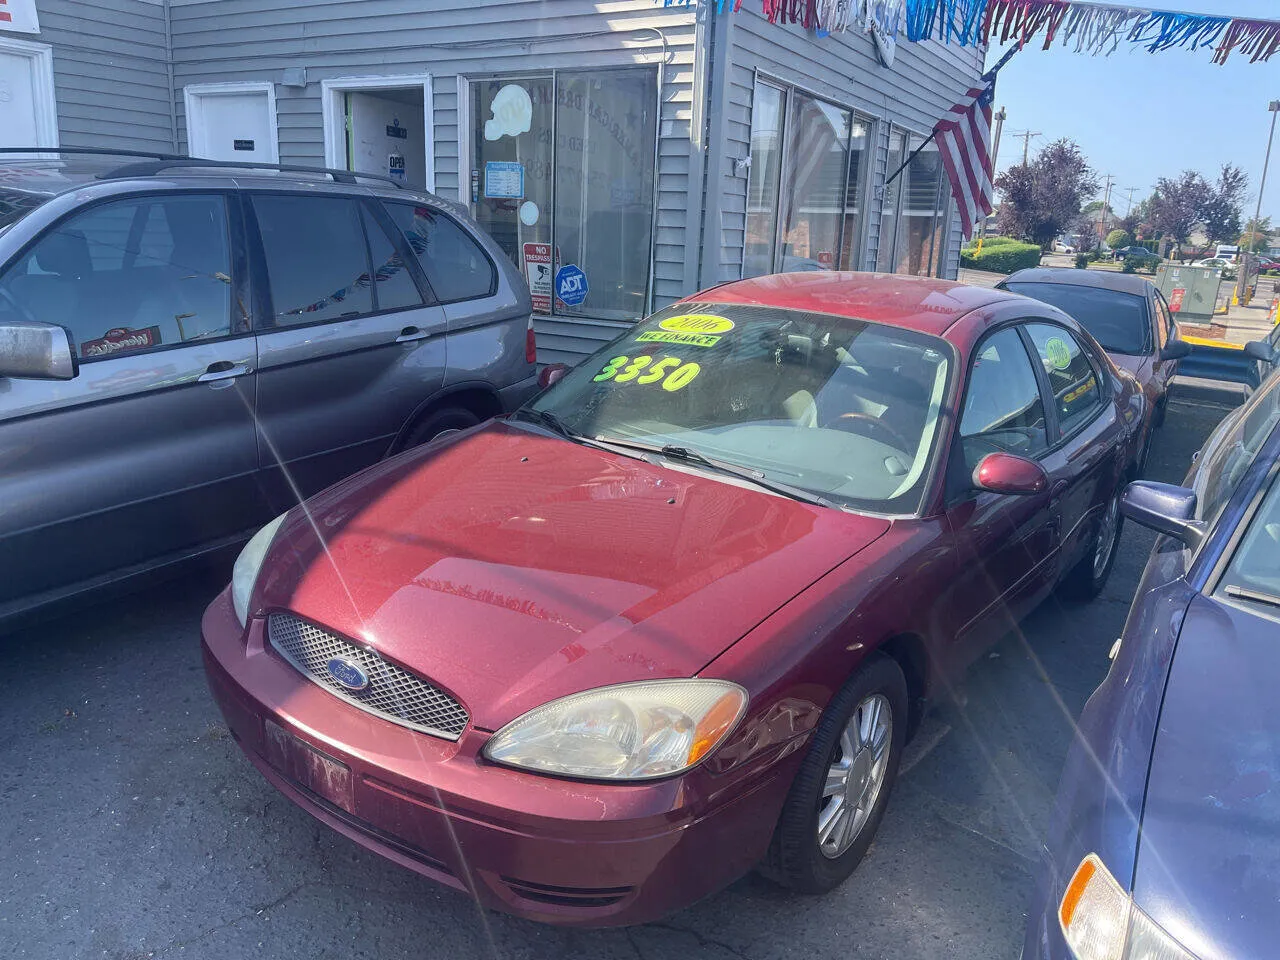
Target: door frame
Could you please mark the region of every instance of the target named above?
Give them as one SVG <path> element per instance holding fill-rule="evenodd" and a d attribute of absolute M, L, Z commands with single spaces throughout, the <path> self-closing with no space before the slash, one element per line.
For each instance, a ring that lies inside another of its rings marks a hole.
<path fill-rule="evenodd" d="M 343 97 L 347 92 L 364 92 L 382 89 L 396 89 L 421 88 L 423 95 L 423 110 L 426 182 L 426 189 L 433 194 L 436 190 L 436 170 L 434 154 L 434 111 L 432 74 L 427 73 L 397 75 L 357 76 L 326 79 L 321 81 L 325 166 L 334 169 L 346 169 L 347 137 L 344 120 L 345 116 Z"/>
<path fill-rule="evenodd" d="M 11 54 L 27 60 L 31 69 L 37 142 L 32 146 L 45 147 L 59 147 L 58 115 L 54 81 L 52 46 L 46 44 L 0 36 L 0 52 Z"/>
<path fill-rule="evenodd" d="M 187 154 L 194 157 L 203 155 L 207 148 L 204 126 L 204 98 L 247 93 L 265 93 L 267 97 L 269 126 L 271 131 L 269 140 L 270 154 L 270 163 L 279 163 L 279 144 L 278 123 L 274 83 L 267 81 L 246 81 L 238 82 L 188 84 L 183 87 L 187 149 Z"/>

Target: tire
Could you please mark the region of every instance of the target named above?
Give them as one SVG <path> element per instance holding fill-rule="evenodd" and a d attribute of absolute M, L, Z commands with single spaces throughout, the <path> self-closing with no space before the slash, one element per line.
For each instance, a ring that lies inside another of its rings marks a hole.
<path fill-rule="evenodd" d="M 469 410 L 458 407 L 435 410 L 412 427 L 401 449 L 408 449 L 431 441 L 447 433 L 460 431 L 476 425 L 480 422 L 479 418 Z"/>
<path fill-rule="evenodd" d="M 803 894 L 827 893 L 848 878 L 865 855 L 876 834 L 895 781 L 905 743 L 908 724 L 908 690 L 902 671 L 891 658 L 875 654 L 842 688 L 824 710 L 807 753 L 785 801 L 766 857 L 759 869 L 766 876 L 785 887 Z M 853 807 L 851 834 L 824 844 L 820 836 L 821 826 L 839 816 L 830 812 L 838 799 L 848 812 L 850 794 L 823 795 L 838 764 L 847 765 L 849 781 L 856 792 L 860 785 L 871 790 L 863 793 L 864 803 Z M 854 736 L 850 728 L 856 725 L 868 730 L 872 705 L 878 706 L 880 719 L 887 716 L 888 728 L 882 735 L 886 753 L 878 763 L 873 746 L 879 741 L 872 732 L 870 750 L 857 750 L 852 763 L 847 755 Z M 863 774 L 874 774 L 878 765 L 881 773 L 873 784 Z M 850 723 L 858 712 L 861 724 Z"/>
<path fill-rule="evenodd" d="M 1151 429 L 1152 433 L 1164 426 L 1168 400 L 1167 393 L 1159 402 L 1156 407 Z"/>
<path fill-rule="evenodd" d="M 1123 517 L 1118 510 L 1123 483 L 1114 492 L 1098 530 L 1091 539 L 1089 547 L 1077 563 L 1060 582 L 1059 594 L 1068 600 L 1088 601 L 1097 597 L 1104 588 L 1114 565 L 1123 528 Z M 1103 540 L 1107 533 L 1110 526 L 1110 541 L 1103 558 Z"/>

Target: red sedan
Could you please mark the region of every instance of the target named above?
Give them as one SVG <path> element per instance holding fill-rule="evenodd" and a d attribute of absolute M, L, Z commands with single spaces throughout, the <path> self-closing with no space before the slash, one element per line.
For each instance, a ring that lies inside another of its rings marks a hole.
<path fill-rule="evenodd" d="M 204 657 L 211 688 L 238 743 L 266 778 L 307 812 L 375 852 L 503 910 L 558 924 L 628 924 L 660 917 L 724 886 L 754 866 L 799 892 L 826 892 L 848 876 L 869 847 L 885 809 L 906 741 L 930 696 L 947 687 L 968 662 L 1057 586 L 1085 598 L 1102 589 L 1119 539 L 1118 488 L 1134 469 L 1142 394 L 1075 322 L 1051 306 L 1007 293 L 920 279 L 812 272 L 732 283 L 661 311 L 635 326 L 515 414 L 391 458 L 295 508 L 255 536 L 203 620 Z"/>

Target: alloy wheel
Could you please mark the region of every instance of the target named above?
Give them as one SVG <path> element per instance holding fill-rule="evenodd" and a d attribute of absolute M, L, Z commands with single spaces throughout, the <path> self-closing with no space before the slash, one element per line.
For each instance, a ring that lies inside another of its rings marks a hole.
<path fill-rule="evenodd" d="M 1095 578 L 1101 577 L 1106 570 L 1116 545 L 1116 537 L 1119 518 L 1119 495 L 1117 494 L 1109 501 L 1098 537 L 1093 566 L 1093 573 Z"/>
<path fill-rule="evenodd" d="M 852 846 L 874 809 L 884 783 L 892 740 L 892 709 L 885 695 L 875 693 L 860 701 L 840 737 L 828 771 L 820 802 L 817 820 L 817 838 L 822 855 L 831 859 L 839 857 Z"/>

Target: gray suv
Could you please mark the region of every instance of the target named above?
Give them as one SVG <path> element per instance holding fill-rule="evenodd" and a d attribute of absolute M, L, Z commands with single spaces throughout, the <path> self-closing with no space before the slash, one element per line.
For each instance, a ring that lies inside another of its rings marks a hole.
<path fill-rule="evenodd" d="M 356 173 L 218 163 L 175 157 L 48 151 L 37 155 L 0 148 L 0 621 L 100 586 L 153 575 L 156 569 L 232 546 L 290 505 L 389 454 L 514 408 L 538 388 L 530 296 L 525 281 L 493 241 L 450 202 Z"/>

